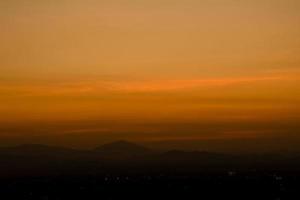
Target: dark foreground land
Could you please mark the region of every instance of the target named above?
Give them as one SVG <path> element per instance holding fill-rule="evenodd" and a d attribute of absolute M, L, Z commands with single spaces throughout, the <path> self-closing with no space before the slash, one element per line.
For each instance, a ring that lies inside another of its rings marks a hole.
<path fill-rule="evenodd" d="M 245 172 L 233 175 L 223 172 L 216 172 L 212 173 L 202 172 L 197 173 L 154 173 L 128 174 L 124 173 L 120 174 L 111 174 L 92 176 L 94 175 L 67 176 L 63 175 L 55 176 L 25 177 L 21 177 L 13 179 L 2 179 L 0 186 L 1 188 L 1 199 L 125 199 L 123 198 L 135 199 L 216 199 L 299 199 L 299 176 L 293 173 L 267 172 Z"/>
<path fill-rule="evenodd" d="M 251 155 L 235 156 L 204 152 L 189 152 L 177 151 L 159 152 L 151 150 L 132 144 L 122 142 L 98 148 L 92 151 L 81 151 L 38 145 L 28 145 L 11 148 L 1 148 L 0 153 L 0 185 L 1 199 L 113 199 L 216 199 L 300 199 L 300 160 L 298 155 Z"/>

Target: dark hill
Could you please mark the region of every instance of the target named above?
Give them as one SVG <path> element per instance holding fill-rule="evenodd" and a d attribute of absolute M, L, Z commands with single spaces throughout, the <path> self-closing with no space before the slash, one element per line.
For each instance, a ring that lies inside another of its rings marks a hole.
<path fill-rule="evenodd" d="M 54 146 L 50 146 L 38 144 L 23 144 L 25 145 L 21 145 L 13 147 L 4 147 L 0 148 L 0 154 L 3 154 L 17 156 L 26 156 L 26 157 L 30 156 L 34 157 L 39 156 L 63 157 L 75 155 L 79 154 L 82 151 L 77 150 L 60 147 Z"/>
<path fill-rule="evenodd" d="M 152 150 L 140 145 L 138 145 L 134 143 L 129 142 L 120 140 L 112 143 L 105 144 L 101 146 L 94 149 L 94 152 L 96 152 L 100 154 L 106 155 L 107 157 L 111 156 L 112 157 L 124 156 L 128 157 L 135 156 L 141 156 L 150 154 L 153 152 Z"/>

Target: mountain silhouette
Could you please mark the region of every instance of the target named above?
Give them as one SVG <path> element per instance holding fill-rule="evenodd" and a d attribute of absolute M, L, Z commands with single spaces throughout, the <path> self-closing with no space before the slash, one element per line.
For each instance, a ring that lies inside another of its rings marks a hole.
<path fill-rule="evenodd" d="M 171 150 L 163 153 L 157 154 L 155 158 L 160 161 L 160 163 L 168 162 L 170 163 L 174 162 L 184 164 L 196 164 L 196 163 L 204 165 L 206 164 L 219 163 L 225 163 L 232 160 L 232 158 L 238 159 L 238 157 L 235 157 L 231 155 L 227 155 L 219 153 L 208 152 L 202 151 L 187 151 L 175 150 Z"/>
<path fill-rule="evenodd" d="M 73 155 L 76 156 L 81 152 L 78 150 L 61 147 L 55 146 L 51 146 L 39 144 L 23 144 L 25 145 L 21 145 L 13 147 L 4 147 L 0 148 L 0 154 L 5 154 L 7 155 L 33 157 L 40 156 L 65 157 Z"/>
<path fill-rule="evenodd" d="M 200 169 L 208 169 L 206 170 L 216 169 L 229 170 L 233 168 L 238 169 L 248 169 L 248 165 L 255 169 L 262 168 L 264 169 L 277 167 L 281 169 L 298 169 L 300 166 L 300 155 L 283 156 L 239 155 L 231 155 L 201 151 L 190 151 L 172 150 L 164 152 L 150 149 L 141 145 L 121 140 L 103 145 L 91 150 L 82 150 L 70 149 L 62 147 L 33 144 L 22 145 L 14 147 L 4 147 L 0 148 L 0 176 L 4 176 L 22 174 L 55 174 L 66 173 L 80 174 L 91 173 L 95 174 L 102 173 L 109 173 L 115 170 L 143 171 L 148 170 L 153 171 L 169 171 L 174 169 L 186 171 L 196 171 Z"/>
<path fill-rule="evenodd" d="M 105 144 L 94 149 L 94 152 L 96 152 L 100 154 L 103 154 L 107 156 L 127 156 L 125 157 L 132 156 L 140 156 L 150 154 L 154 152 L 152 150 L 140 145 L 126 141 L 121 140 L 119 141 L 114 142 L 106 144 Z"/>
<path fill-rule="evenodd" d="M 192 187 L 202 196 L 214 194 L 219 186 L 225 192 L 233 188 L 232 193 L 236 193 L 236 187 L 243 186 L 240 190 L 244 193 L 244 188 L 250 188 L 249 193 L 257 186 L 260 194 L 266 183 L 275 187 L 267 191 L 276 191 L 277 187 L 288 180 L 287 177 L 298 177 L 300 166 L 300 155 L 281 156 L 253 155 L 231 155 L 201 151 L 193 151 L 171 150 L 163 152 L 126 141 L 118 141 L 106 144 L 91 150 L 77 150 L 60 147 L 35 144 L 30 144 L 11 147 L 0 147 L 0 180 L 2 180 L 1 189 L 9 195 L 22 193 L 29 191 L 37 191 L 38 197 L 33 199 L 41 199 L 40 194 L 64 194 L 67 199 L 73 193 L 76 197 L 79 190 L 83 200 L 87 198 L 95 199 L 87 195 L 100 195 L 99 199 L 108 196 L 109 200 L 118 190 L 120 195 L 129 194 L 123 191 L 131 191 L 130 194 L 136 194 L 140 199 L 140 195 L 136 189 L 144 191 L 147 195 L 153 193 L 153 188 L 157 189 L 159 195 L 152 198 L 158 198 L 167 188 L 171 195 L 180 190 L 190 192 Z M 291 179 L 289 183 L 294 183 L 295 192 L 298 187 L 296 179 Z M 7 180 L 12 180 L 8 185 Z M 185 199 L 187 193 L 183 193 Z M 166 198 L 170 197 L 169 193 Z"/>

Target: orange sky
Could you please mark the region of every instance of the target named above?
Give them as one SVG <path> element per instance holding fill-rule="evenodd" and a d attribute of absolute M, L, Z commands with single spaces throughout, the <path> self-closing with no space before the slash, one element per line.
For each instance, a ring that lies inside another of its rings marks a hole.
<path fill-rule="evenodd" d="M 1 136 L 18 135 L 32 137 L 32 126 L 45 123 L 40 129 L 39 135 L 75 133 L 79 134 L 96 133 L 98 139 L 126 139 L 149 140 L 186 139 L 276 137 L 298 137 L 299 130 L 300 70 L 300 2 L 296 0 L 245 0 L 241 1 L 227 0 L 146 0 L 142 1 L 128 0 L 65 0 L 59 1 L 12 0 L 0 2 L 0 122 Z M 68 125 L 61 127 L 59 123 L 77 121 L 79 126 Z M 21 126 L 25 123 L 31 125 L 23 130 L 14 130 L 15 126 Z M 90 121 L 100 122 L 90 126 L 85 123 Z"/>

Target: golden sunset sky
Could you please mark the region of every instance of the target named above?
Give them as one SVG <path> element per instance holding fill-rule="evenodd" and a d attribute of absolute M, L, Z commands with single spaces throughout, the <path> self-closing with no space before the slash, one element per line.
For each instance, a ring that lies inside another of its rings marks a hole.
<path fill-rule="evenodd" d="M 4 137 L 19 136 L 31 138 L 34 133 L 47 137 L 53 133 L 60 136 L 72 134 L 92 135 L 100 140 L 118 139 L 147 140 L 221 139 L 244 138 L 273 138 L 279 136 L 285 138 L 300 138 L 300 64 L 300 0 L 294 0 L 107 0 L 0 0 L 0 135 Z"/>

